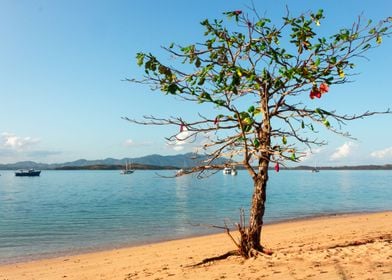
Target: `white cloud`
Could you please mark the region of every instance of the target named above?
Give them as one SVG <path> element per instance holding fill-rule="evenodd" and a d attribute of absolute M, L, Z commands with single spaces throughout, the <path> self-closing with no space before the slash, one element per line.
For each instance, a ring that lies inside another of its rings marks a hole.
<path fill-rule="evenodd" d="M 150 141 L 148 141 L 138 142 L 131 139 L 128 139 L 123 142 L 123 146 L 128 147 L 134 147 L 132 148 L 143 147 L 150 146 L 154 145 L 154 142 Z"/>
<path fill-rule="evenodd" d="M 133 146 L 135 144 L 133 140 L 132 139 L 128 139 L 124 141 L 124 145 L 128 147 L 131 146 Z"/>
<path fill-rule="evenodd" d="M 352 151 L 352 149 L 354 145 L 354 143 L 350 142 L 346 142 L 341 146 L 336 149 L 336 150 L 330 157 L 331 160 L 337 160 L 348 157 Z"/>
<path fill-rule="evenodd" d="M 190 136 L 192 135 L 191 134 L 185 126 L 181 132 L 177 134 L 176 139 L 174 143 L 173 148 L 176 151 L 180 151 L 184 150 L 186 145 L 192 142 L 194 142 L 189 138 L 194 138 Z"/>
<path fill-rule="evenodd" d="M 37 144 L 39 141 L 39 139 L 30 137 L 20 137 L 13 134 L 11 133 L 5 132 L 1 134 L 1 145 L 5 148 L 18 151 L 22 151 L 27 149 L 33 145 Z"/>
<path fill-rule="evenodd" d="M 392 147 L 387 148 L 382 150 L 375 151 L 370 154 L 371 156 L 379 159 L 389 158 L 390 156 L 392 159 Z"/>
<path fill-rule="evenodd" d="M 182 145 L 177 145 L 173 146 L 173 149 L 176 151 L 181 151 L 185 149 L 186 148 Z"/>
<path fill-rule="evenodd" d="M 301 162 L 309 160 L 314 156 L 318 154 L 323 151 L 323 148 L 316 148 L 312 149 L 307 149 L 306 152 L 305 150 L 301 156 L 300 160 Z"/>

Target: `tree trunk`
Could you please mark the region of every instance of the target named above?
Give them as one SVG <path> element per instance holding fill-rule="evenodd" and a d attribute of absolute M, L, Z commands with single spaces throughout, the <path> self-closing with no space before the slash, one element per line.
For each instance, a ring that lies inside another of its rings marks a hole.
<path fill-rule="evenodd" d="M 247 258 L 253 256 L 259 252 L 264 252 L 263 247 L 261 244 L 261 235 L 263 224 L 263 219 L 265 211 L 266 195 L 266 190 L 268 178 L 268 166 L 269 160 L 264 159 L 260 164 L 260 171 L 254 179 L 254 190 L 252 199 L 252 203 L 250 213 L 249 225 L 247 229 L 240 228 L 241 237 L 240 246 L 240 254 Z"/>
<path fill-rule="evenodd" d="M 239 247 L 240 254 L 246 258 L 251 257 L 260 252 L 264 252 L 263 247 L 261 244 L 261 235 L 263 224 L 263 219 L 265 211 L 266 195 L 266 190 L 268 178 L 268 168 L 270 160 L 271 127 L 268 102 L 270 97 L 268 93 L 269 91 L 268 84 L 261 83 L 262 89 L 260 93 L 260 110 L 263 116 L 263 120 L 260 127 L 255 131 L 260 144 L 259 151 L 260 151 L 258 159 L 258 172 L 253 175 L 252 177 L 254 184 L 252 203 L 250 211 L 249 225 L 246 230 L 245 225 L 240 225 L 239 229 L 241 236 Z"/>
<path fill-rule="evenodd" d="M 262 250 L 262 246 L 260 244 L 261 233 L 263 224 L 263 219 L 265 211 L 266 193 L 266 189 L 268 177 L 268 171 L 265 169 L 265 173 L 260 176 L 254 183 L 254 192 L 252 200 L 252 204 L 250 216 L 249 227 L 248 231 L 249 239 L 250 244 L 252 244 L 252 248 L 258 250 Z"/>

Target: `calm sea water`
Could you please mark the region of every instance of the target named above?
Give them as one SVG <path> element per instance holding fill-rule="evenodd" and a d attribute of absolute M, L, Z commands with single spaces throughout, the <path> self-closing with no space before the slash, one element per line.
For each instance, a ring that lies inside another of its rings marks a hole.
<path fill-rule="evenodd" d="M 224 175 L 220 172 L 206 179 L 200 180 L 192 176 L 166 179 L 158 176 L 155 171 L 138 171 L 130 175 L 120 175 L 118 171 L 42 171 L 41 176 L 28 178 L 16 177 L 12 171 L 0 171 L 0 263 L 13 262 L 23 260 L 145 243 L 214 232 L 212 228 L 194 224 L 208 224 L 223 225 L 225 220 L 229 225 L 239 220 L 239 208 L 249 209 L 253 184 L 245 171 L 240 171 L 237 176 Z M 271 172 L 269 182 L 266 215 L 266 222 L 336 213 L 392 210 L 392 171 L 322 171 L 318 174 L 307 171 L 282 171 L 278 173 Z M 170 174 L 162 170 L 161 175 Z"/>

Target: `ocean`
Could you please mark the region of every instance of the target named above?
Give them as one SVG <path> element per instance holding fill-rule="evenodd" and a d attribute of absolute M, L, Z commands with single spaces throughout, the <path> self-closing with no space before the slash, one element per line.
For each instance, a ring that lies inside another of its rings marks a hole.
<path fill-rule="evenodd" d="M 242 170 L 238 172 L 238 176 L 223 175 L 221 171 L 205 179 L 198 179 L 192 175 L 175 178 L 163 178 L 162 176 L 173 175 L 174 171 L 137 171 L 129 175 L 120 175 L 118 171 L 49 171 L 43 170 L 40 177 L 15 177 L 12 171 L 0 171 L 0 263 L 6 263 L 136 245 L 218 232 L 223 232 L 210 225 L 221 226 L 225 224 L 231 226 L 239 220 L 240 209 L 244 209 L 248 213 L 253 185 L 246 171 Z M 265 219 L 267 223 L 300 218 L 342 213 L 383 211 L 392 209 L 392 171 L 322 171 L 315 173 L 308 171 L 282 171 L 278 173 L 270 172 Z"/>

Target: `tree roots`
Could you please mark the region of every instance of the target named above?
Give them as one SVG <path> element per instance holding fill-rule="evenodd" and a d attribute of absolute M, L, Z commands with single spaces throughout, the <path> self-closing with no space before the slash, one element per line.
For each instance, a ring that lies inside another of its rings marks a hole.
<path fill-rule="evenodd" d="M 238 250 L 233 250 L 224 254 L 217 256 L 204 259 L 200 262 L 193 265 L 190 265 L 190 267 L 195 267 L 209 263 L 216 261 L 222 260 L 226 259 L 231 256 L 240 256 L 240 254 Z"/>

